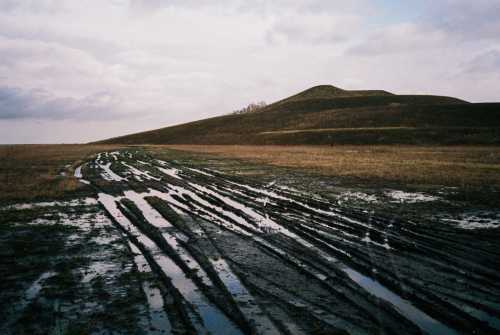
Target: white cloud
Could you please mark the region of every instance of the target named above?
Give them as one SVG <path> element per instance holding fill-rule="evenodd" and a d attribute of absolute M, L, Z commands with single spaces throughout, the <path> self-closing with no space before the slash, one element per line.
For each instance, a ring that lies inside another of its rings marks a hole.
<path fill-rule="evenodd" d="M 350 37 L 354 36 L 361 31 L 362 23 L 359 17 L 354 15 L 301 14 L 295 13 L 292 15 L 278 18 L 271 26 L 267 33 L 267 39 L 271 44 L 280 43 L 296 43 L 308 45 L 315 45 L 319 44 L 330 45 L 336 45 L 348 41 Z"/>

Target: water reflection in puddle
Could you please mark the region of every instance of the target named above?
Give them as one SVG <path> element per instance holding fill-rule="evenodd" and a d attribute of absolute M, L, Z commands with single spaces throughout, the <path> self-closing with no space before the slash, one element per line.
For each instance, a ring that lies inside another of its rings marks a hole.
<path fill-rule="evenodd" d="M 195 314 L 190 314 L 190 320 L 199 333 L 203 333 L 207 330 L 214 334 L 242 334 L 238 328 L 230 319 L 208 300 L 191 279 L 189 279 L 180 267 L 158 249 L 155 243 L 142 233 L 121 213 L 116 204 L 116 198 L 107 194 L 99 193 L 99 200 L 118 223 L 136 237 L 151 253 L 155 261 L 165 274 L 170 278 L 172 283 L 179 291 L 183 297 L 195 309 Z M 197 321 L 200 317 L 202 322 Z"/>
<path fill-rule="evenodd" d="M 457 332 L 424 313 L 407 301 L 389 290 L 376 281 L 350 268 L 346 268 L 342 270 L 355 282 L 369 292 L 379 298 L 390 302 L 401 314 L 414 323 L 425 332 L 432 335 L 456 335 Z"/>

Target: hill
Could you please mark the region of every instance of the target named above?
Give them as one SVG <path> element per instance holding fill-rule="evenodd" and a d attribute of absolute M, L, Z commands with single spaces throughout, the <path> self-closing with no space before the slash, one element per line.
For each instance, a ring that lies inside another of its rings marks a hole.
<path fill-rule="evenodd" d="M 344 90 L 333 86 L 323 85 L 311 88 L 293 96 L 276 102 L 256 112 L 249 113 L 225 115 L 179 125 L 109 139 L 99 142 L 109 144 L 306 144 L 500 144 L 500 103 L 485 103 L 475 104 L 451 97 L 424 95 L 399 95 L 379 90 Z"/>

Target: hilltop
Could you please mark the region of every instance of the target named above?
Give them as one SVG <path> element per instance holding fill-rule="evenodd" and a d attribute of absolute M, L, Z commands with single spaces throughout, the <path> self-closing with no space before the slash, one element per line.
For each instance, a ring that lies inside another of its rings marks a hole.
<path fill-rule="evenodd" d="M 99 142 L 109 144 L 316 144 L 500 144 L 500 103 L 471 103 L 452 97 L 428 95 L 400 95 L 380 90 L 345 90 L 331 85 L 321 85 L 306 90 L 290 97 L 280 100 L 252 113 L 232 114 L 109 139 Z"/>
<path fill-rule="evenodd" d="M 389 92 L 381 90 L 346 90 L 336 87 L 332 85 L 319 85 L 306 90 L 290 97 L 276 102 L 276 104 L 281 104 L 287 102 L 304 100 L 313 99 L 326 99 L 348 97 L 373 96 L 392 96 L 393 94 Z"/>

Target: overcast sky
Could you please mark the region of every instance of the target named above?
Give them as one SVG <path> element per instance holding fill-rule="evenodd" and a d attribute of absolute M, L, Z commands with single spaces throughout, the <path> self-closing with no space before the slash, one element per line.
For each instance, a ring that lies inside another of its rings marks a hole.
<path fill-rule="evenodd" d="M 383 89 L 398 93 L 451 95 L 471 101 L 500 101 L 500 0 L 427 0 L 413 1 L 391 0 L 197 0 L 0 0 L 0 143 L 39 143 L 84 142 L 171 125 L 226 113 L 255 101 L 271 102 L 318 84 L 330 84 L 348 89 Z"/>

